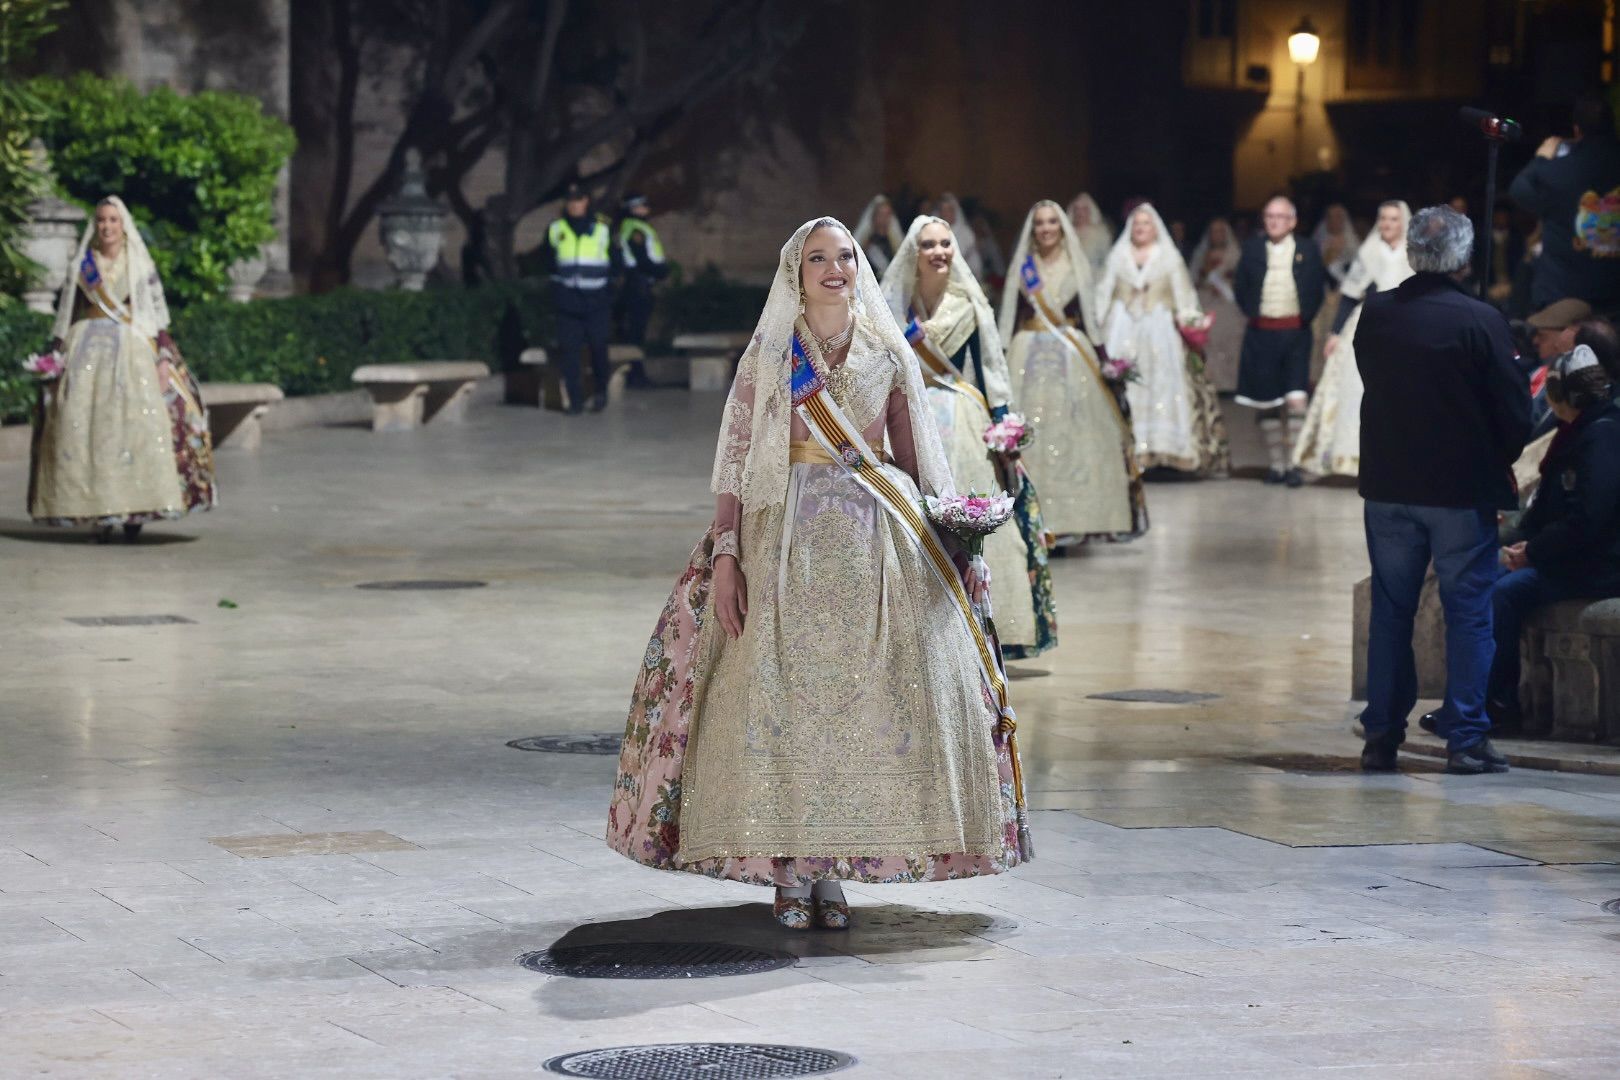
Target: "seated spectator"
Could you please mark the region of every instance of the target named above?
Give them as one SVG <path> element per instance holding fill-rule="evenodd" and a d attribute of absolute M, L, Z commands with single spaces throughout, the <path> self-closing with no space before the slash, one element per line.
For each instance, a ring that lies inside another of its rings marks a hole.
<path fill-rule="evenodd" d="M 1620 390 L 1620 331 L 1607 319 L 1596 317 L 1583 320 L 1578 325 L 1574 341 L 1575 345 L 1585 345 L 1592 349 L 1602 367 L 1617 390 Z"/>
<path fill-rule="evenodd" d="M 1532 397 L 1532 441 L 1551 430 L 1556 421 L 1546 401 L 1544 386 L 1549 362 L 1573 349 L 1579 324 L 1592 316 L 1592 306 L 1580 299 L 1561 299 L 1549 305 L 1526 320 L 1533 333 L 1533 341 L 1540 363 L 1531 369 L 1530 390 Z"/>
<path fill-rule="evenodd" d="M 1564 599 L 1620 596 L 1620 408 L 1612 401 L 1613 384 L 1592 346 L 1579 345 L 1550 364 L 1545 390 L 1560 427 L 1541 465 L 1542 481 L 1519 526 L 1526 539 L 1502 550 L 1507 574 L 1497 581 L 1492 591 L 1495 649 L 1487 695 L 1487 711 L 1495 728 L 1510 731 L 1519 724 L 1520 631 L 1526 617 L 1538 607 Z"/>

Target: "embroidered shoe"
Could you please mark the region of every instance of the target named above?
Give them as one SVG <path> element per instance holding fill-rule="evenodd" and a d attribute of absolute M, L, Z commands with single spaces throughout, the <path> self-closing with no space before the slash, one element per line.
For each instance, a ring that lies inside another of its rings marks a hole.
<path fill-rule="evenodd" d="M 821 929 L 836 931 L 848 930 L 850 926 L 850 910 L 846 901 L 817 898 L 814 903 L 815 925 Z"/>
<path fill-rule="evenodd" d="M 773 904 L 773 916 L 780 925 L 791 930 L 805 931 L 811 929 L 812 917 L 812 905 L 809 897 L 788 897 L 778 891 Z"/>

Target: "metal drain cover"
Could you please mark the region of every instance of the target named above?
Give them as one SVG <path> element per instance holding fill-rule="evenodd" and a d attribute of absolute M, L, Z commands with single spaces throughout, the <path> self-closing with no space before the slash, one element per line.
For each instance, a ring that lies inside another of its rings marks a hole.
<path fill-rule="evenodd" d="M 543 1065 L 547 1071 L 567 1076 L 605 1080 L 762 1080 L 819 1075 L 840 1070 L 855 1062 L 849 1054 L 811 1047 L 738 1043 L 677 1043 L 618 1047 L 585 1051 L 550 1058 Z"/>
<path fill-rule="evenodd" d="M 1361 769 L 1359 757 L 1347 757 L 1332 755 L 1304 753 L 1275 753 L 1232 757 L 1230 760 L 1293 773 L 1304 774 L 1358 773 Z M 1443 763 L 1433 759 L 1408 757 L 1400 759 L 1401 772 L 1422 773 L 1443 773 Z"/>
<path fill-rule="evenodd" d="M 1133 702 L 1174 704 L 1189 704 L 1218 699 L 1222 695 L 1210 693 L 1164 689 L 1131 689 L 1087 695 L 1091 699 Z"/>
<path fill-rule="evenodd" d="M 698 942 L 644 942 L 640 943 L 609 943 L 575 946 L 558 946 L 526 954 L 517 960 L 521 966 L 543 974 L 585 978 L 631 979 L 673 979 L 718 977 L 760 973 L 792 966 L 796 959 L 792 954 L 735 945 Z"/>
<path fill-rule="evenodd" d="M 84 627 L 118 627 L 160 625 L 186 625 L 195 624 L 193 620 L 177 615 L 164 614 L 160 615 L 119 615 L 84 617 L 68 617 L 66 621 Z"/>
<path fill-rule="evenodd" d="M 1615 915 L 1620 915 L 1620 897 L 1603 903 L 1601 906 L 1604 912 Z"/>
<path fill-rule="evenodd" d="M 620 753 L 622 738 L 618 733 L 589 733 L 587 734 L 529 736 L 508 741 L 505 745 L 518 750 L 573 754 L 616 755 Z"/>
<path fill-rule="evenodd" d="M 424 579 L 418 580 L 379 581 L 358 584 L 356 588 L 364 590 L 385 591 L 440 591 L 473 589 L 486 587 L 487 582 L 471 580 Z"/>

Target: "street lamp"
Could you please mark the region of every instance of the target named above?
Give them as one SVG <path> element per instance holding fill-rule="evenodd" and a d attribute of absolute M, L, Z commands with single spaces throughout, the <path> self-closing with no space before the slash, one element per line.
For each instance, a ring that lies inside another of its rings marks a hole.
<path fill-rule="evenodd" d="M 1295 170 L 1302 170 L 1305 68 L 1317 60 L 1322 39 L 1307 14 L 1292 30 L 1288 38 L 1289 55 L 1297 70 L 1295 117 Z"/>

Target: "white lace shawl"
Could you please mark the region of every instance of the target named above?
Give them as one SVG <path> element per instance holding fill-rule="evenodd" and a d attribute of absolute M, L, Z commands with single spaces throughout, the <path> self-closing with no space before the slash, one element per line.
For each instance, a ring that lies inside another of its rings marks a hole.
<path fill-rule="evenodd" d="M 790 387 L 790 350 L 795 321 L 800 316 L 800 268 L 805 241 L 816 228 L 833 227 L 849 234 L 848 228 L 834 218 L 821 217 L 802 224 L 783 247 L 767 300 L 751 342 L 740 362 L 723 414 L 710 486 L 713 494 L 736 496 L 747 514 L 785 503 L 789 478 L 789 447 L 793 417 Z M 909 410 L 920 488 L 926 494 L 954 493 L 951 474 L 927 399 L 919 364 L 888 307 L 867 259 L 861 258 L 857 244 L 858 269 L 853 307 L 859 333 L 857 338 L 887 352 L 899 373 Z"/>
<path fill-rule="evenodd" d="M 1071 265 L 1080 301 L 1084 333 L 1094 343 L 1101 340 L 1099 313 L 1095 311 L 1096 301 L 1091 262 L 1084 251 L 1067 213 L 1054 200 L 1040 200 L 1032 206 L 1025 219 L 1008 268 L 999 315 L 998 325 L 1003 341 L 1011 341 L 1015 325 L 1022 280 L 1021 269 L 1025 259 L 1033 250 L 1032 233 L 1034 216 L 1037 210 L 1047 206 L 1056 211 L 1063 231 L 1063 248 Z"/>
<path fill-rule="evenodd" d="M 1066 214 L 1072 225 L 1076 209 L 1084 205 L 1089 211 L 1089 224 L 1075 227 L 1076 234 L 1084 251 L 1094 266 L 1101 267 L 1114 242 L 1113 232 L 1096 201 L 1089 193 L 1081 192 L 1070 201 Z"/>
<path fill-rule="evenodd" d="M 1362 243 L 1349 272 L 1345 276 L 1341 290 L 1343 295 L 1358 300 L 1363 299 L 1370 287 L 1385 291 L 1392 288 L 1414 274 L 1407 259 L 1405 236 L 1411 215 L 1410 207 L 1404 201 L 1394 200 L 1402 216 L 1401 235 L 1393 248 L 1383 240 L 1375 226 Z"/>
<path fill-rule="evenodd" d="M 1117 281 L 1123 279 L 1140 286 L 1163 277 L 1169 277 L 1175 305 L 1173 317 L 1179 320 L 1201 314 L 1200 307 L 1185 263 L 1161 217 L 1150 203 L 1143 202 L 1132 209 L 1106 261 L 1102 280 L 1098 287 L 1096 301 L 1104 329 L 1112 311 Z M 1151 214 L 1157 235 L 1153 252 L 1145 263 L 1138 268 L 1134 258 L 1134 245 L 1131 235 L 1134 216 L 1142 211 Z"/>
<path fill-rule="evenodd" d="M 947 288 L 964 296 L 971 303 L 977 320 L 980 354 L 974 358 L 981 371 L 987 400 L 993 405 L 1011 403 L 1011 385 L 1002 342 L 994 311 L 980 284 L 962 259 L 953 257 L 950 266 L 950 278 Z M 909 320 L 916 289 L 919 240 L 921 229 L 930 223 L 951 227 L 941 218 L 922 215 L 913 221 L 883 277 L 882 290 L 890 310 L 903 327 Z"/>
<path fill-rule="evenodd" d="M 143 338 L 155 338 L 158 332 L 168 327 L 169 315 L 161 281 L 154 263 L 127 207 L 118 196 L 110 196 L 102 202 L 114 206 L 121 215 L 125 238 L 123 258 L 127 260 L 127 279 L 131 290 L 130 307 L 134 331 Z M 60 295 L 53 332 L 55 338 L 65 340 L 71 324 L 82 263 L 95 235 L 94 214 L 91 215 L 69 267 L 69 276 Z"/>

